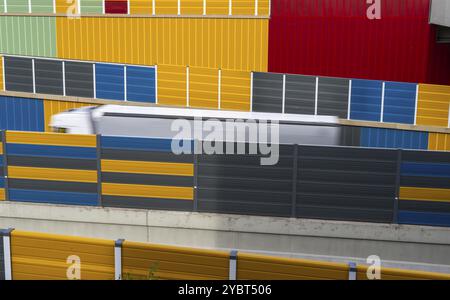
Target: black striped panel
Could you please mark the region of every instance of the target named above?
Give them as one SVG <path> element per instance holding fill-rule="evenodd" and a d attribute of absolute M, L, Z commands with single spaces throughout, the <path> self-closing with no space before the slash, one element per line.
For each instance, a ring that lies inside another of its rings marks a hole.
<path fill-rule="evenodd" d="M 108 207 L 132 208 L 147 209 L 163 210 L 186 211 L 193 211 L 193 201 L 180 200 L 174 199 L 162 199 L 148 198 L 130 197 L 112 196 L 102 195 L 102 202 L 103 206 Z"/>
<path fill-rule="evenodd" d="M 180 176 L 158 175 L 140 174 L 122 173 L 102 172 L 102 182 L 107 183 L 133 184 L 142 185 L 151 185 L 168 186 L 193 187 L 193 177 L 189 176 Z"/>
<path fill-rule="evenodd" d="M 420 212 L 427 212 L 446 213 L 450 213 L 450 203 L 441 202 L 423 201 L 414 201 L 403 200 L 399 201 L 399 210 L 413 211 Z"/>
<path fill-rule="evenodd" d="M 21 166 L 28 167 L 47 168 L 70 169 L 87 170 L 97 170 L 97 160 L 76 159 L 64 158 L 40 157 L 34 157 L 16 156 L 8 156 L 8 166 Z"/>
<path fill-rule="evenodd" d="M 449 157 L 448 152 L 440 152 L 420 151 L 402 151 L 402 161 L 405 162 L 416 162 L 437 163 L 448 163 L 449 161 Z"/>
<path fill-rule="evenodd" d="M 36 190 L 55 191 L 67 192 L 90 193 L 96 193 L 98 192 L 96 183 L 90 183 L 68 182 L 54 181 L 38 180 L 18 179 L 14 179 L 10 178 L 8 181 L 8 187 L 12 189 Z"/>
<path fill-rule="evenodd" d="M 101 149 L 101 155 L 102 159 L 117 160 L 139 161 L 162 162 L 193 163 L 193 155 L 176 155 L 172 153 L 164 152 L 143 151 L 139 150 L 127 150 L 105 149 Z"/>
<path fill-rule="evenodd" d="M 422 176 L 424 177 L 410 176 L 402 176 L 401 179 L 401 183 L 400 185 L 404 187 L 414 187 L 435 188 L 450 189 L 450 182 L 449 178 L 441 177 L 428 177 Z"/>

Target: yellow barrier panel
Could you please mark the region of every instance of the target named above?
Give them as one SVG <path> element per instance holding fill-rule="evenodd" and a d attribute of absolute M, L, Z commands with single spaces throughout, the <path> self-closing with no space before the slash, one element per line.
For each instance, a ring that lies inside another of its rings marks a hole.
<path fill-rule="evenodd" d="M 44 111 L 45 131 L 48 132 L 52 132 L 52 130 L 50 126 L 49 126 L 52 115 L 58 114 L 58 113 L 62 112 L 67 111 L 70 109 L 80 108 L 86 106 L 97 106 L 92 104 L 86 103 L 72 102 L 66 101 L 44 100 Z"/>
<path fill-rule="evenodd" d="M 450 151 L 450 134 L 430 133 L 429 136 L 429 145 L 428 150 L 439 151 Z"/>
<path fill-rule="evenodd" d="M 123 245 L 122 252 L 123 279 L 134 278 L 146 279 L 152 275 L 159 279 L 184 280 L 227 280 L 229 276 L 229 253 L 224 251 L 203 250 L 180 247 L 158 245 L 154 245 L 125 241 Z"/>
<path fill-rule="evenodd" d="M 186 200 L 193 201 L 193 188 L 191 187 L 160 186 L 152 185 L 121 184 L 111 183 L 102 183 L 102 195 L 117 196 L 141 197 L 148 198 L 174 199 L 181 200 Z"/>
<path fill-rule="evenodd" d="M 133 14 L 148 15 L 152 14 L 153 9 L 151 0 L 129 0 L 130 4 L 130 14 Z"/>
<path fill-rule="evenodd" d="M 20 132 L 16 131 L 6 131 L 6 139 L 7 143 L 25 144 L 38 145 L 61 146 L 88 147 L 96 147 L 96 135 L 79 135 L 51 133 Z"/>
<path fill-rule="evenodd" d="M 0 201 L 2 201 L 6 199 L 5 194 L 5 190 L 6 189 L 2 188 L 0 190 Z"/>
<path fill-rule="evenodd" d="M 400 187 L 400 198 L 403 200 L 424 201 L 437 202 L 446 202 L 450 203 L 450 189 L 428 188 L 406 187 Z"/>
<path fill-rule="evenodd" d="M 164 105 L 175 106 L 187 106 L 187 91 L 186 93 L 187 85 L 187 78 L 186 67 L 182 66 L 177 66 L 159 65 L 157 78 L 158 82 L 158 104 Z"/>
<path fill-rule="evenodd" d="M 255 0 L 234 0 L 232 3 L 232 14 L 235 15 L 255 15 Z"/>
<path fill-rule="evenodd" d="M 161 15 L 176 15 L 178 12 L 178 0 L 155 0 L 156 4 L 155 3 L 156 9 L 156 14 Z"/>
<path fill-rule="evenodd" d="M 3 56 L 0 56 L 0 90 L 2 91 L 4 90 L 3 81 L 4 83 L 3 72 Z"/>
<path fill-rule="evenodd" d="M 206 12 L 207 10 L 207 15 L 228 15 L 229 13 L 229 0 L 207 0 L 207 5 Z"/>
<path fill-rule="evenodd" d="M 68 169 L 46 168 L 23 167 L 17 166 L 8 166 L 8 175 L 10 178 L 25 179 L 48 180 L 53 181 L 76 182 L 96 183 L 98 179 L 97 171 Z"/>
<path fill-rule="evenodd" d="M 150 174 L 163 175 L 186 176 L 193 176 L 194 170 L 193 164 L 180 163 L 158 162 L 134 161 L 105 160 L 104 160 L 101 160 L 101 170 L 104 172 L 129 173 L 136 174 Z"/>
<path fill-rule="evenodd" d="M 68 14 L 66 13 L 74 14 L 78 14 L 78 1 L 82 1 L 80 0 L 75 0 L 68 2 L 70 1 L 64 0 L 56 0 L 56 13 L 61 14 Z"/>
<path fill-rule="evenodd" d="M 81 280 L 114 280 L 114 241 L 87 238 L 73 237 L 59 235 L 36 233 L 14 230 L 11 235 L 12 271 L 12 276 L 14 280 L 46 279 L 57 280 L 68 279 L 68 275 L 72 279 L 76 279 L 78 267 Z"/>
<path fill-rule="evenodd" d="M 181 14 L 186 15 L 202 15 L 203 13 L 203 0 L 181 0 Z"/>
<path fill-rule="evenodd" d="M 424 84 L 419 84 L 419 90 L 417 114 L 417 125 L 426 125 L 433 126 L 448 127 L 449 122 L 450 92 L 450 86 L 444 86 Z"/>
<path fill-rule="evenodd" d="M 297 259 L 273 257 L 262 255 L 243 253 L 238 253 L 237 270 L 237 280 L 244 280 L 316 280 L 323 279 L 348 280 L 348 265 L 340 263 L 335 263 L 319 262 Z"/>
<path fill-rule="evenodd" d="M 250 111 L 251 78 L 251 72 L 243 72 L 226 70 L 222 70 L 221 79 L 221 109 L 225 110 L 229 110 Z"/>
<path fill-rule="evenodd" d="M 218 69 L 196 68 L 190 68 L 189 72 L 189 106 L 195 108 L 203 108 L 218 109 Z"/>
<path fill-rule="evenodd" d="M 391 268 L 387 268 L 381 267 L 381 280 L 450 280 L 450 274 L 445 274 L 428 272 L 408 270 L 395 269 Z M 369 266 L 357 266 L 357 280 L 368 280 L 367 271 Z"/>

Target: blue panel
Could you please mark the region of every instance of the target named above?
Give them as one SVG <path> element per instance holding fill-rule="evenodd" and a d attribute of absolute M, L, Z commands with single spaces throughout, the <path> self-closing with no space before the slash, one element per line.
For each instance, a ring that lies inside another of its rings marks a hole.
<path fill-rule="evenodd" d="M 358 80 L 352 80 L 351 99 L 351 111 L 350 118 L 356 120 L 377 121 L 381 121 L 381 113 L 382 91 L 382 81 Z"/>
<path fill-rule="evenodd" d="M 419 212 L 406 211 L 399 211 L 398 220 L 399 224 L 425 225 L 434 226 L 441 226 L 450 227 L 450 214 L 444 213 Z"/>
<path fill-rule="evenodd" d="M 119 137 L 105 136 L 101 136 L 101 142 L 102 148 L 118 149 L 141 150 L 155 151 L 168 152 L 172 152 L 172 139 L 142 138 Z M 191 148 L 193 151 L 193 142 L 189 140 L 190 141 L 184 141 L 191 143 Z"/>
<path fill-rule="evenodd" d="M 0 166 L 3 166 L 3 162 L 4 160 L 3 155 L 4 154 L 0 155 Z"/>
<path fill-rule="evenodd" d="M 43 101 L 39 99 L 33 99 L 14 97 L 0 96 L 0 129 L 24 131 L 35 131 L 44 132 L 44 114 Z"/>
<path fill-rule="evenodd" d="M 428 132 L 422 132 L 399 130 L 392 129 L 374 128 L 361 128 L 361 146 L 364 147 L 389 148 L 399 149 L 403 149 L 428 150 Z"/>
<path fill-rule="evenodd" d="M 94 206 L 98 205 L 98 195 L 90 193 L 83 193 L 61 192 L 51 191 L 31 190 L 13 189 L 9 189 L 9 201 L 28 202 L 49 203 L 58 204 L 81 205 L 87 205 Z"/>
<path fill-rule="evenodd" d="M 139 67 L 127 66 L 127 101 L 133 101 L 155 103 L 155 69 L 146 67 Z"/>
<path fill-rule="evenodd" d="M 96 148 L 82 147 L 75 147 L 53 146 L 39 145 L 17 144 L 8 144 L 6 145 L 8 155 L 30 156 L 41 157 L 52 157 L 69 158 L 92 159 L 97 159 L 97 152 Z"/>
<path fill-rule="evenodd" d="M 4 188 L 5 186 L 5 179 L 4 178 L 0 178 L 0 188 Z"/>
<path fill-rule="evenodd" d="M 385 122 L 395 123 L 414 124 L 416 96 L 417 84 L 408 83 L 390 82 L 386 82 L 385 85 L 384 113 L 383 120 Z"/>
<path fill-rule="evenodd" d="M 450 164 L 443 164 L 423 163 L 403 162 L 401 165 L 401 175 L 406 176 L 418 176 L 439 177 L 443 177 L 450 178 Z"/>
<path fill-rule="evenodd" d="M 119 65 L 103 64 L 95 64 L 96 76 L 96 94 L 97 98 L 105 99 L 118 100 L 124 100 L 124 66 Z"/>

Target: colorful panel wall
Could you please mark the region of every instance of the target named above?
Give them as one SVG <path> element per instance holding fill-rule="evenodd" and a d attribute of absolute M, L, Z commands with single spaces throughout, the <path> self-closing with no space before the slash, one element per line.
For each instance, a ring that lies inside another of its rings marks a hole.
<path fill-rule="evenodd" d="M 450 166 L 448 154 L 436 152 L 425 156 L 420 152 L 411 152 L 405 151 L 402 155 L 400 196 L 399 207 L 399 223 L 439 226 L 450 226 Z"/>
<path fill-rule="evenodd" d="M 96 90 L 96 98 L 108 99 L 115 100 L 125 100 L 125 90 L 124 67 L 123 65 L 101 64 L 95 64 Z"/>
<path fill-rule="evenodd" d="M 354 120 L 377 121 L 381 121 L 382 99 L 382 89 L 383 83 L 380 81 L 356 80 L 352 80 L 351 99 L 350 118 Z"/>
<path fill-rule="evenodd" d="M 267 71 L 267 51 L 268 37 L 267 32 L 268 20 L 258 19 L 231 19 L 193 18 L 98 18 L 86 17 L 81 19 L 57 18 L 57 46 L 59 58 L 113 62 L 142 65 L 160 65 L 164 64 L 248 71 Z M 72 32 L 83 32 L 83 35 L 73 35 Z"/>
<path fill-rule="evenodd" d="M 406 149 L 428 150 L 428 145 L 429 135 L 427 132 L 411 131 L 390 129 L 376 128 L 361 128 L 361 146 L 366 147 L 383 148 Z"/>
<path fill-rule="evenodd" d="M 44 116 L 45 132 L 52 132 L 52 130 L 50 126 L 49 126 L 51 118 L 52 114 L 53 115 L 73 109 L 79 108 L 87 106 L 95 106 L 94 104 L 77 102 L 73 102 L 54 100 L 44 100 Z"/>
<path fill-rule="evenodd" d="M 47 57 L 54 57 L 57 55 L 56 50 L 56 20 L 54 17 L 8 16 L 0 16 L 0 32 L 2 33 L 0 36 L 0 53 L 6 54 L 25 55 Z M 73 34 L 68 35 L 73 36 Z"/>
<path fill-rule="evenodd" d="M 27 131 L 44 131 L 44 123 L 43 104 L 42 100 L 38 99 L 21 98 L 17 97 L 0 96 L 0 129 Z"/>
<path fill-rule="evenodd" d="M 13 280 L 67 280 L 70 266 L 78 263 L 80 268 L 80 279 L 85 280 L 114 280 L 114 241 L 89 238 L 74 237 L 59 235 L 27 232 L 15 230 L 11 234 L 12 274 Z"/>
<path fill-rule="evenodd" d="M 424 125 L 444 127 L 449 127 L 450 91 L 450 86 L 439 86 L 435 85 L 419 84 L 419 89 L 417 113 L 417 125 Z"/>
<path fill-rule="evenodd" d="M 42 133 L 7 132 L 6 136 L 8 164 L 8 173 L 9 201 L 68 204 L 73 205 L 99 205 L 98 186 L 96 136 L 88 136 Z"/>
<path fill-rule="evenodd" d="M 194 197 L 193 184 L 194 177 L 193 155 L 174 155 L 171 149 L 172 140 L 101 136 L 101 167 L 102 189 L 102 206 L 125 207 L 155 209 L 188 210 L 192 210 Z"/>

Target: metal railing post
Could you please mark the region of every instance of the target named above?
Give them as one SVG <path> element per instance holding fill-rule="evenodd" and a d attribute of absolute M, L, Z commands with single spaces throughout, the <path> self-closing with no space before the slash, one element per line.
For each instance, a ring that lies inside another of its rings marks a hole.
<path fill-rule="evenodd" d="M 122 274 L 122 247 L 125 240 L 123 239 L 119 239 L 115 241 L 114 251 L 115 271 L 115 280 L 121 280 L 123 279 Z"/>

